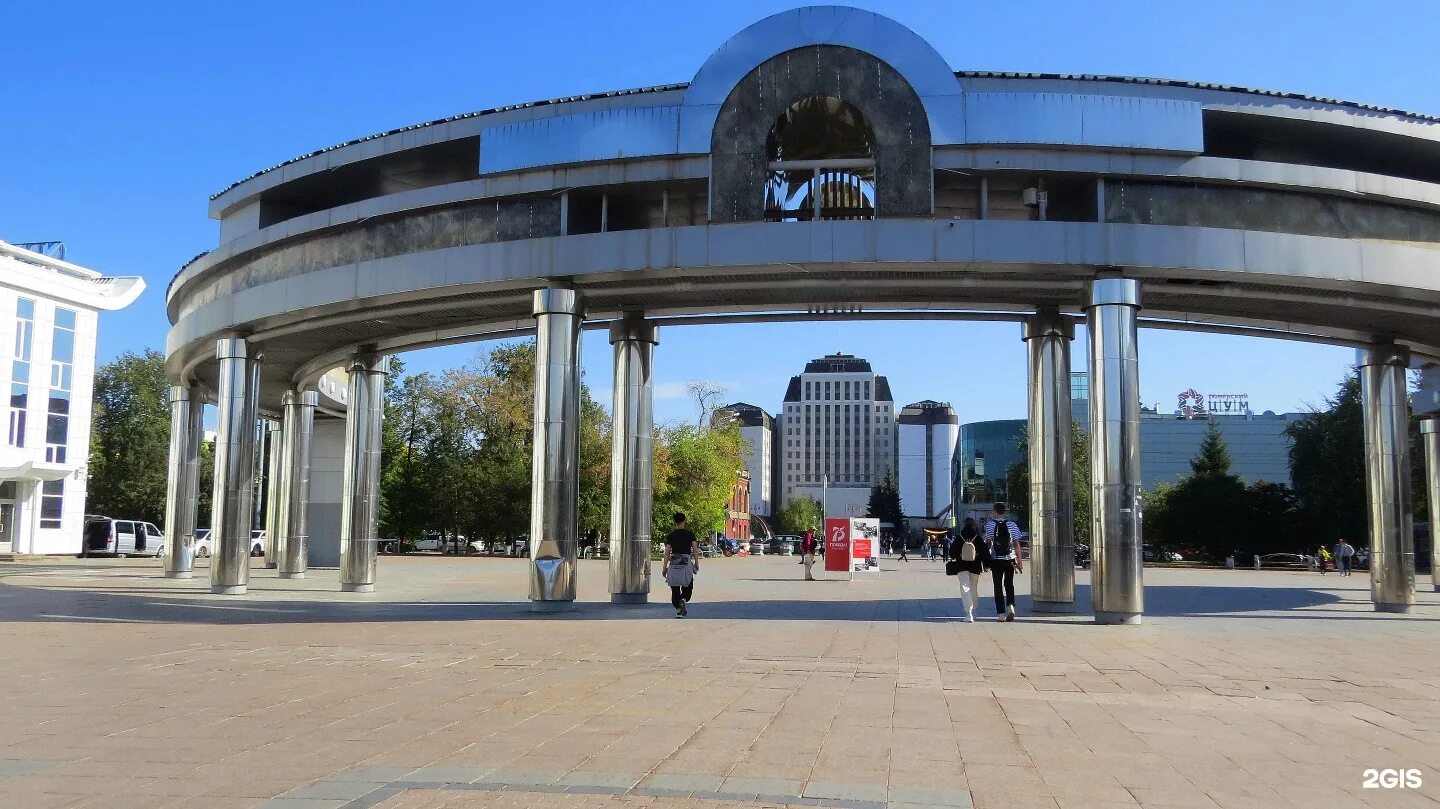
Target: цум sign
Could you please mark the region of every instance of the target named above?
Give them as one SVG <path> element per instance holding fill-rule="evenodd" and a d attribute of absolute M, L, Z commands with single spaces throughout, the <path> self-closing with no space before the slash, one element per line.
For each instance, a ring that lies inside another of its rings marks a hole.
<path fill-rule="evenodd" d="M 1190 418 L 1203 414 L 1226 415 L 1246 415 L 1250 413 L 1248 394 L 1217 394 L 1201 395 L 1193 388 L 1180 393 L 1177 398 L 1178 409 L 1182 417 Z"/>

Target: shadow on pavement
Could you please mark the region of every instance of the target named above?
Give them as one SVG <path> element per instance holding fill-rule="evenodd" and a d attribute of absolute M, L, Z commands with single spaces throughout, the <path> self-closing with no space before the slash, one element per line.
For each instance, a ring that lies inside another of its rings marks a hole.
<path fill-rule="evenodd" d="M 173 598 L 174 588 L 121 586 L 61 587 L 0 585 L 0 623 L 35 622 L 208 624 L 213 625 L 347 623 L 419 621 L 549 620 L 558 616 L 530 612 L 528 601 L 381 601 L 364 598 L 321 600 L 269 597 L 278 590 L 256 592 L 248 596 Z M 1365 611 L 1369 602 L 1331 592 L 1300 588 L 1151 585 L 1145 592 L 1145 614 L 1149 617 L 1207 617 L 1324 620 L 1440 620 L 1431 615 L 1388 616 Z M 704 590 L 699 591 L 689 621 L 764 620 L 953 622 L 962 615 L 958 597 L 832 600 L 778 599 L 706 602 Z M 577 602 L 576 610 L 557 615 L 567 620 L 646 620 L 673 617 L 664 589 L 657 588 L 649 605 L 619 606 L 598 602 Z M 1090 587 L 1076 585 L 1076 614 L 1033 614 L 1028 596 L 1020 598 L 1019 611 L 1026 622 L 1090 625 Z M 985 587 L 976 617 L 993 616 L 993 600 Z"/>

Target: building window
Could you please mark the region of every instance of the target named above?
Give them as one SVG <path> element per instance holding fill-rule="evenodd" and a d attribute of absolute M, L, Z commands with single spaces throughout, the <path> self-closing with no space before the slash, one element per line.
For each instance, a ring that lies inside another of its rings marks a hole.
<path fill-rule="evenodd" d="M 57 480 L 45 481 L 42 485 L 42 491 L 40 511 L 40 529 L 57 529 L 61 528 L 63 501 L 64 480 Z"/>
<path fill-rule="evenodd" d="M 76 313 L 72 310 L 56 308 L 51 357 L 50 387 L 47 411 L 46 436 L 46 462 L 62 464 L 67 461 L 68 432 L 75 343 Z"/>

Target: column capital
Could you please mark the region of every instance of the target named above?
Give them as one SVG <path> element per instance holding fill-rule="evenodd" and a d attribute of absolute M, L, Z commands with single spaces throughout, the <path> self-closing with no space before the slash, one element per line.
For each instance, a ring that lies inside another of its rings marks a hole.
<path fill-rule="evenodd" d="M 263 360 L 263 353 L 255 351 L 246 338 L 237 336 L 216 339 L 216 356 L 217 360 L 234 359 L 243 359 L 258 362 Z"/>
<path fill-rule="evenodd" d="M 1408 368 L 1410 361 L 1410 352 L 1408 348 L 1392 342 L 1376 342 L 1361 350 L 1357 365 L 1362 366 L 1391 365 L 1400 365 Z"/>
<path fill-rule="evenodd" d="M 346 367 L 347 373 L 362 373 L 388 375 L 391 368 L 389 356 L 380 354 L 370 351 L 364 351 L 354 354 Z M 315 402 L 318 404 L 318 397 Z"/>
<path fill-rule="evenodd" d="M 1061 315 L 1057 307 L 1042 307 L 1022 322 L 1022 341 L 1043 337 L 1062 337 L 1068 340 L 1074 340 L 1074 322 L 1070 317 Z"/>
<path fill-rule="evenodd" d="M 584 317 L 582 294 L 573 289 L 554 287 L 535 290 L 532 295 L 532 315 L 537 316 L 544 314 L 561 314 Z"/>
<path fill-rule="evenodd" d="M 643 313 L 627 313 L 623 318 L 615 321 L 611 325 L 609 331 L 609 341 L 612 345 L 621 342 L 642 342 L 654 345 L 658 343 L 658 329 L 652 321 L 645 319 Z"/>
<path fill-rule="evenodd" d="M 1141 307 L 1141 285 L 1139 279 L 1104 277 L 1090 281 L 1088 292 L 1088 300 L 1084 308 L 1106 305 L 1123 305 L 1137 308 Z"/>
<path fill-rule="evenodd" d="M 1420 419 L 1419 430 L 1421 434 L 1440 434 L 1440 415 L 1434 415 Z"/>
<path fill-rule="evenodd" d="M 203 405 L 203 397 L 197 395 L 192 386 L 185 384 L 171 384 L 168 389 L 169 401 L 172 404 L 179 402 L 193 403 L 197 402 Z"/>

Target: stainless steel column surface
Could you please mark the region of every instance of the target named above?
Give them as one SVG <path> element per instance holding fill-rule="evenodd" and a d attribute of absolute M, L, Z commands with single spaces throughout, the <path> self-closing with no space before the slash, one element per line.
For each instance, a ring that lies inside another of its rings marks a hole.
<path fill-rule="evenodd" d="M 186 385 L 176 385 L 169 388 L 171 415 L 165 530 L 166 534 L 164 573 L 167 578 L 192 578 L 193 569 L 199 474 L 199 454 L 203 431 L 203 400 L 198 390 Z"/>
<path fill-rule="evenodd" d="M 1411 477 L 1409 457 L 1409 407 L 1406 378 L 1410 358 L 1408 349 L 1391 343 L 1377 343 L 1365 350 L 1360 363 L 1362 413 L 1364 422 L 1364 445 L 1371 552 L 1370 566 L 1372 600 L 1377 611 L 1404 613 L 1414 604 L 1414 552 Z"/>
<path fill-rule="evenodd" d="M 1440 416 L 1432 416 L 1420 422 L 1425 468 L 1429 526 L 1431 583 L 1434 591 L 1440 592 L 1440 564 L 1436 564 L 1440 556 L 1437 552 L 1440 548 Z"/>
<path fill-rule="evenodd" d="M 376 572 L 381 441 L 384 401 L 384 378 L 389 372 L 389 359 L 372 353 L 360 353 L 349 364 L 349 391 L 341 505 L 340 572 L 341 590 L 347 592 L 373 592 Z"/>
<path fill-rule="evenodd" d="M 217 401 L 218 409 L 214 459 L 215 468 L 212 506 L 211 561 L 211 591 L 218 594 L 243 594 L 247 590 L 250 559 L 255 456 L 256 451 L 260 357 L 242 338 L 223 338 L 217 341 L 217 358 L 219 362 Z"/>
<path fill-rule="evenodd" d="M 266 507 L 264 517 L 265 537 L 262 544 L 265 568 L 273 568 L 277 567 L 276 539 L 279 529 L 281 516 L 279 508 L 281 498 L 280 481 L 280 464 L 283 451 L 283 427 L 280 421 L 266 419 L 265 424 L 265 449 L 267 454 Z"/>
<path fill-rule="evenodd" d="M 1034 611 L 1040 612 L 1074 612 L 1074 543 L 1071 435 L 1072 413 L 1070 391 L 1070 345 L 1074 335 L 1073 323 L 1053 308 L 1042 309 L 1024 323 L 1022 335 L 1028 349 L 1028 462 L 1030 478 L 1031 586 Z"/>
<path fill-rule="evenodd" d="M 580 294 L 575 290 L 551 287 L 533 292 L 533 312 L 537 326 L 530 546 L 531 568 L 529 590 L 532 611 L 551 611 L 571 609 L 576 593 L 575 574 L 578 536 L 578 520 L 580 375 L 579 356 L 583 307 Z"/>
<path fill-rule="evenodd" d="M 612 431 L 611 502 L 609 579 L 612 603 L 646 603 L 650 589 L 651 567 L 650 561 L 653 490 L 653 348 L 658 343 L 656 327 L 643 319 L 643 315 L 631 314 L 611 326 L 609 339 L 614 347 L 614 378 Z"/>
<path fill-rule="evenodd" d="M 1140 282 L 1134 279 L 1106 277 L 1093 280 L 1086 309 L 1089 337 L 1092 504 L 1092 603 L 1098 624 L 1140 624 L 1143 610 L 1142 516 L 1139 435 L 1139 409 L 1137 317 L 1140 306 Z"/>
<path fill-rule="evenodd" d="M 307 551 L 311 448 L 313 433 L 314 414 L 318 404 L 318 394 L 314 391 L 287 391 L 283 399 L 284 421 L 283 453 L 280 465 L 281 483 L 279 506 L 281 517 L 279 530 L 275 541 L 279 578 L 299 579 L 305 577 L 308 561 Z"/>

